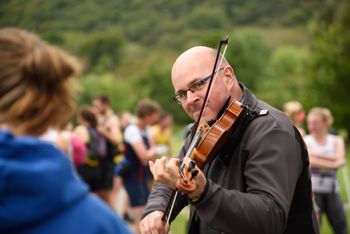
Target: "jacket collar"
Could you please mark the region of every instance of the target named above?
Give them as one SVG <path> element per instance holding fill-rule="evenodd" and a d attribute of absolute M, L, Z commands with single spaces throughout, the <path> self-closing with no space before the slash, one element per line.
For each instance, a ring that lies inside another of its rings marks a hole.
<path fill-rule="evenodd" d="M 256 97 L 244 84 L 240 83 L 239 84 L 243 92 L 243 96 L 241 98 L 241 103 L 245 105 L 251 109 L 255 110 L 258 103 L 258 99 Z"/>

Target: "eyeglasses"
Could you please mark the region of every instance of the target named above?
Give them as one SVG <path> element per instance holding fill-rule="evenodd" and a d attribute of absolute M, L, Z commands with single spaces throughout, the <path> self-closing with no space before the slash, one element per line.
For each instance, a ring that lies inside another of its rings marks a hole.
<path fill-rule="evenodd" d="M 180 103 L 180 104 L 186 101 L 187 99 L 187 92 L 190 91 L 193 93 L 199 91 L 204 88 L 206 81 L 212 78 L 212 76 L 211 74 L 192 84 L 188 89 L 184 90 L 180 90 L 173 98 L 176 102 Z M 224 69 L 223 67 L 215 71 L 214 74 Z"/>

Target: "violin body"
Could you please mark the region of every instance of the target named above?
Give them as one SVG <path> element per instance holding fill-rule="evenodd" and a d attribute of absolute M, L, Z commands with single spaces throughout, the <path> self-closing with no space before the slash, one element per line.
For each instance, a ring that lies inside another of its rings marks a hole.
<path fill-rule="evenodd" d="M 236 120 L 240 115 L 243 109 L 242 105 L 237 101 L 233 101 L 225 111 L 221 117 L 215 122 L 205 134 L 202 138 L 198 145 L 193 151 L 191 158 L 196 161 L 196 165 L 201 169 L 203 169 L 206 162 L 225 144 L 227 140 L 229 135 L 233 132 Z"/>
<path fill-rule="evenodd" d="M 218 151 L 227 141 L 230 135 L 234 130 L 236 121 L 242 112 L 244 108 L 239 101 L 234 101 L 228 106 L 222 115 L 207 131 L 202 133 L 203 135 L 197 146 L 193 149 L 189 157 L 191 159 L 184 161 L 184 168 L 182 172 L 183 178 L 179 180 L 179 182 L 177 186 L 179 190 L 184 192 L 189 193 L 195 190 L 195 184 L 191 182 L 193 175 L 192 171 L 193 167 L 188 165 L 187 163 L 192 160 L 196 162 L 194 163 L 201 169 L 203 169 L 205 165 Z"/>

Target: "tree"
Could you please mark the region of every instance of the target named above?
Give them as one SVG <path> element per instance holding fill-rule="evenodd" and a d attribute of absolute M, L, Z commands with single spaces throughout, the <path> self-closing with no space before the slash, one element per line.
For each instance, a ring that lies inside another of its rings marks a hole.
<path fill-rule="evenodd" d="M 328 3 L 316 18 L 312 26 L 313 37 L 311 51 L 312 56 L 311 71 L 311 76 L 309 88 L 314 105 L 318 105 L 327 106 L 333 113 L 335 117 L 335 126 L 345 128 L 349 136 L 350 131 L 350 110 L 349 106 L 350 94 L 350 31 L 348 27 L 350 24 L 350 3 L 347 1 L 338 1 L 330 0 Z"/>
<path fill-rule="evenodd" d="M 269 59 L 270 53 L 270 48 L 260 35 L 256 33 L 250 32 L 246 32 L 238 35 L 232 38 L 231 42 L 229 42 L 228 50 L 226 56 L 229 62 L 233 67 L 238 79 L 244 83 L 247 87 L 255 92 L 260 81 L 266 74 L 266 63 Z"/>
<path fill-rule="evenodd" d="M 307 66 L 305 66 L 309 54 L 305 48 L 290 46 L 279 46 L 273 50 L 270 60 L 266 61 L 267 71 L 266 77 L 262 78 L 257 81 L 258 85 L 256 94 L 264 100 L 276 107 L 281 109 L 286 101 L 297 100 L 304 104 L 305 85 L 307 77 L 306 76 L 306 72 Z"/>
<path fill-rule="evenodd" d="M 171 64 L 166 61 L 155 61 L 154 63 L 150 64 L 147 70 L 139 77 L 135 77 L 134 86 L 138 91 L 139 97 L 148 97 L 153 99 L 157 101 L 165 111 L 169 112 L 173 115 L 176 122 L 181 123 L 185 123 L 189 121 L 188 116 L 182 111 L 182 107 L 173 100 L 174 95 L 174 89 L 171 82 L 170 73 Z"/>
<path fill-rule="evenodd" d="M 87 67 L 89 71 L 113 71 L 120 62 L 122 55 L 122 51 L 124 44 L 125 39 L 119 32 L 113 30 L 101 33 L 96 33 L 92 34 L 82 46 L 80 52 L 84 56 L 86 57 L 88 62 Z"/>

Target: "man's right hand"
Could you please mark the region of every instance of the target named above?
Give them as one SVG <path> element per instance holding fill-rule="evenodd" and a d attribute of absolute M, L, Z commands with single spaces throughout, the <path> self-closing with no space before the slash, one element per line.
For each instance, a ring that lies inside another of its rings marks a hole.
<path fill-rule="evenodd" d="M 160 211 L 152 211 L 154 212 L 150 213 L 141 220 L 139 228 L 141 234 L 167 234 L 169 231 L 169 227 L 168 223 L 162 221 L 162 218 L 164 213 Z"/>

